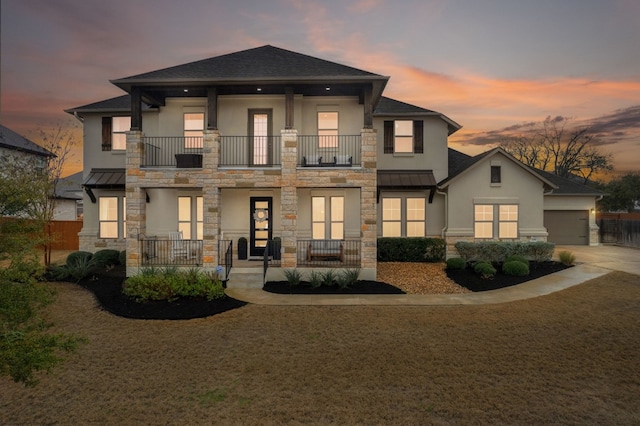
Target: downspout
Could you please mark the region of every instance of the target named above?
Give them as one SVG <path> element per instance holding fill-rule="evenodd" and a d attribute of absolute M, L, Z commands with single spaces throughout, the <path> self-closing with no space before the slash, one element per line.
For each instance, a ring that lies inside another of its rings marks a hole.
<path fill-rule="evenodd" d="M 440 190 L 436 189 L 436 193 L 444 196 L 445 208 L 445 213 L 444 211 L 445 217 L 445 222 L 444 226 L 441 231 L 441 236 L 444 240 L 445 238 L 445 234 L 448 229 L 448 193 L 446 192 L 441 192 Z"/>

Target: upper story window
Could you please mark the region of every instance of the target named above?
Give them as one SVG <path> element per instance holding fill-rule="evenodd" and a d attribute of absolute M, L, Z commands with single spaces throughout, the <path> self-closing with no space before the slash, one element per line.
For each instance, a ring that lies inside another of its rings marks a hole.
<path fill-rule="evenodd" d="M 118 150 L 122 151 L 126 150 L 126 132 L 130 130 L 131 126 L 131 116 L 122 116 L 120 117 L 102 117 L 102 150 L 105 151 Z"/>
<path fill-rule="evenodd" d="M 322 112 L 318 112 L 318 126 L 319 148 L 334 148 L 338 147 L 338 112 L 320 111 Z"/>
<path fill-rule="evenodd" d="M 491 168 L 491 183 L 494 184 L 501 183 L 501 166 L 497 165 L 492 165 Z"/>
<path fill-rule="evenodd" d="M 423 140 L 423 120 L 396 120 L 394 121 L 384 121 L 384 153 L 402 153 L 406 154 L 411 153 L 424 153 Z"/>
<path fill-rule="evenodd" d="M 204 119 L 204 113 L 197 113 L 191 112 L 189 113 L 184 113 L 184 126 L 185 148 L 203 148 Z"/>

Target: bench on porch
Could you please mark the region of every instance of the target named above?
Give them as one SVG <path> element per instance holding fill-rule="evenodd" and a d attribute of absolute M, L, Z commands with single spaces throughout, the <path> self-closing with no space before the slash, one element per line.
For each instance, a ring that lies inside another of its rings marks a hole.
<path fill-rule="evenodd" d="M 342 241 L 338 240 L 314 240 L 309 242 L 307 250 L 307 261 L 311 261 L 314 259 L 320 259 L 324 260 L 331 259 L 336 259 L 342 262 L 344 261 L 344 245 Z"/>

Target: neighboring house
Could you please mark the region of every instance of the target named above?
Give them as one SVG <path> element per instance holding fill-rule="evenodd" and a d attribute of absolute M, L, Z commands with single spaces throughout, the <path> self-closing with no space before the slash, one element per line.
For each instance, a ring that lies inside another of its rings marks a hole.
<path fill-rule="evenodd" d="M 11 161 L 23 161 L 30 166 L 38 170 L 44 170 L 47 164 L 47 159 L 54 156 L 54 154 L 42 147 L 4 126 L 0 125 L 0 159 L 3 163 Z"/>
<path fill-rule="evenodd" d="M 461 127 L 443 114 L 382 96 L 388 77 L 270 46 L 265 46 L 111 81 L 127 95 L 67 110 L 84 122 L 84 226 L 80 236 L 80 250 L 94 251 L 106 247 L 127 250 L 127 272 L 130 276 L 142 266 L 156 264 L 196 264 L 213 269 L 221 262 L 231 241 L 235 247 L 241 237 L 247 238 L 250 258 L 260 258 L 267 248 L 283 268 L 360 266 L 363 278 L 376 279 L 376 238 L 383 236 L 424 236 L 445 238 L 451 255 L 455 241 L 481 239 L 548 240 L 544 211 L 589 210 L 595 206 L 596 193 L 573 199 L 574 194 L 562 194 L 558 181 L 524 166 L 499 148 L 474 158 L 447 148 L 447 138 Z M 597 234 L 588 236 L 589 244 L 597 244 Z M 277 246 L 268 242 L 280 238 Z"/>
<path fill-rule="evenodd" d="M 56 194 L 54 216 L 54 220 L 81 220 L 83 216 L 83 192 L 82 188 L 83 178 L 83 172 L 79 172 L 60 179 L 56 187 Z"/>

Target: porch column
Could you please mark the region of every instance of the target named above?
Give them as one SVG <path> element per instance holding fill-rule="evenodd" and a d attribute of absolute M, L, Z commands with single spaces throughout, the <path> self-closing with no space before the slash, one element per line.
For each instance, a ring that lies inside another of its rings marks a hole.
<path fill-rule="evenodd" d="M 203 223 L 203 268 L 211 270 L 215 269 L 218 265 L 219 261 L 219 256 L 218 249 L 220 237 L 220 224 L 221 220 L 220 211 L 220 180 L 218 176 L 220 134 L 218 130 L 205 130 L 203 136 L 203 172 L 206 173 L 203 179 L 203 208 L 204 212 Z"/>
<path fill-rule="evenodd" d="M 217 104 L 218 102 L 218 91 L 216 87 L 209 87 L 207 93 L 207 130 L 218 130 Z"/>
<path fill-rule="evenodd" d="M 146 233 L 146 191 L 141 187 L 140 178 L 143 174 L 140 168 L 144 152 L 143 133 L 140 131 L 129 131 L 126 135 L 126 173 L 125 184 L 126 206 L 126 226 L 127 230 L 126 247 L 126 270 L 127 276 L 135 275 L 138 271 L 142 257 L 140 240 Z"/>
<path fill-rule="evenodd" d="M 361 132 L 362 156 L 362 175 L 361 198 L 361 242 L 362 258 L 361 263 L 363 279 L 375 279 L 377 258 L 377 206 L 376 202 L 377 188 L 377 152 L 376 148 L 377 138 L 377 130 L 364 128 Z"/>
<path fill-rule="evenodd" d="M 286 129 L 281 131 L 282 139 L 282 146 L 281 159 L 282 163 L 281 172 L 282 177 L 281 194 L 281 207 L 282 221 L 281 225 L 282 229 L 281 233 L 283 253 L 282 252 L 281 265 L 282 268 L 293 268 L 297 267 L 297 214 L 298 214 L 296 181 L 297 177 L 297 130 L 293 129 Z"/>
<path fill-rule="evenodd" d="M 289 130 L 294 128 L 294 88 L 291 86 L 286 86 L 285 91 L 285 129 Z"/>
<path fill-rule="evenodd" d="M 142 131 L 142 104 L 141 89 L 138 87 L 133 87 L 131 91 L 131 131 Z"/>

